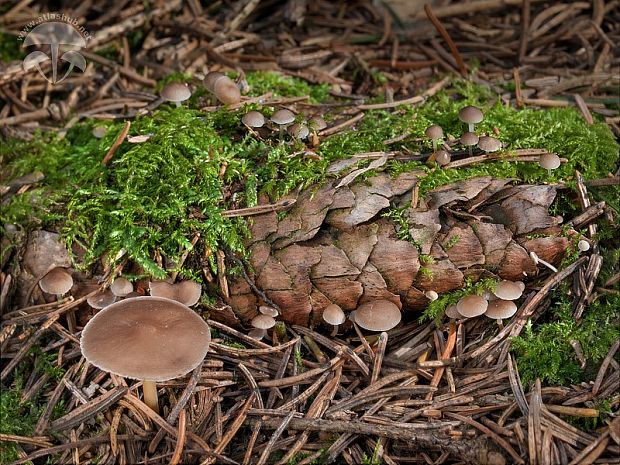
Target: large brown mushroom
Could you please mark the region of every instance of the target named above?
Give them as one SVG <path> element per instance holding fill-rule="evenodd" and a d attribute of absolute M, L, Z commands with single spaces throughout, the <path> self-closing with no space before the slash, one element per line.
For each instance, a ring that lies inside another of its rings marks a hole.
<path fill-rule="evenodd" d="M 162 90 L 160 94 L 163 99 L 169 101 L 173 103 L 179 108 L 182 102 L 189 99 L 191 96 L 191 92 L 186 84 L 176 82 L 178 83 L 171 83 L 165 86 Z"/>
<path fill-rule="evenodd" d="M 460 315 L 469 318 L 478 316 L 484 314 L 487 309 L 488 305 L 487 300 L 480 296 L 474 294 L 463 297 L 459 300 L 456 306 L 456 309 Z"/>
<path fill-rule="evenodd" d="M 156 382 L 170 380 L 184 375 L 196 368 L 206 356 L 211 338 L 209 327 L 203 319 L 188 307 L 173 300 L 157 297 L 135 297 L 118 302 L 105 308 L 89 321 L 83 329 L 80 344 L 82 353 L 88 362 L 105 371 L 124 377 L 143 380 L 144 402 L 155 411 L 159 412 Z"/>

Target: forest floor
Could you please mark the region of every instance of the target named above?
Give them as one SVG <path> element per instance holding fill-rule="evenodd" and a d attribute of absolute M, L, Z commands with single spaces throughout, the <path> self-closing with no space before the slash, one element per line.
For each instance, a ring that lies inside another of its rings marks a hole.
<path fill-rule="evenodd" d="M 199 1 L 119 2 L 111 8 L 96 0 L 60 11 L 83 26 L 85 67 L 70 52 L 56 71 L 68 77 L 51 84 L 52 65 L 44 61 L 26 70 L 19 34 L 48 10 L 41 3 L 10 2 L 0 6 L 1 255 L 0 260 L 0 464 L 314 463 L 381 464 L 617 463 L 620 452 L 620 302 L 619 73 L 620 10 L 615 2 L 565 3 L 439 2 L 403 24 L 389 11 L 370 3 L 285 1 L 282 5 L 249 1 L 202 5 Z M 96 313 L 91 298 L 103 295 L 120 275 L 132 282 L 133 295 L 148 295 L 152 280 L 200 282 L 201 296 L 193 308 L 210 324 L 212 341 L 205 361 L 184 377 L 158 383 L 161 410 L 157 414 L 142 401 L 142 382 L 104 372 L 84 359 L 79 343 L 83 327 Z M 389 300 L 401 310 L 402 322 L 388 331 L 367 332 L 349 319 L 337 328 L 322 322 L 323 309 L 335 303 L 349 313 L 375 299 Z M 524 283 L 514 316 L 502 320 L 449 313 L 465 295 L 491 295 L 503 279 Z M 499 152 L 470 151 L 458 141 L 468 126 L 459 120 L 459 111 L 472 104 L 485 114 L 475 132 L 501 141 Z M 252 109 L 269 118 L 284 108 L 310 133 L 305 139 L 272 125 L 251 130 L 240 121 Z M 205 87 L 203 79 L 214 70 L 225 73 L 241 88 L 241 102 L 223 106 Z M 45 295 L 38 282 L 56 266 L 70 271 L 74 284 L 66 295 Z M 278 310 L 277 324 L 262 341 L 249 336 L 252 320 L 266 304 Z M 193 95 L 178 107 L 159 96 L 170 83 L 185 83 Z M 439 124 L 450 159 L 440 167 L 426 129 Z M 548 171 L 538 163 L 549 154 L 559 155 L 560 167 Z M 533 253 L 551 263 L 551 269 L 532 261 Z"/>

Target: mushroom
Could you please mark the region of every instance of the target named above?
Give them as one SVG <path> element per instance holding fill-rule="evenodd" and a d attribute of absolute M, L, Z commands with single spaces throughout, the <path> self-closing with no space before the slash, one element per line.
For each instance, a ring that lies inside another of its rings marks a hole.
<path fill-rule="evenodd" d="M 301 140 L 305 139 L 310 133 L 309 129 L 305 124 L 295 123 L 288 127 L 287 132 L 294 138 Z"/>
<path fill-rule="evenodd" d="M 361 305 L 356 309 L 353 321 L 361 327 L 370 331 L 387 331 L 397 326 L 401 319 L 401 313 L 399 308 L 391 301 L 381 299 L 365 303 Z"/>
<path fill-rule="evenodd" d="M 472 147 L 477 145 L 479 141 L 479 139 L 478 135 L 473 132 L 465 132 L 460 138 L 460 142 L 463 146 L 468 147 L 470 157 L 471 155 L 472 157 Z"/>
<path fill-rule="evenodd" d="M 189 99 L 191 96 L 191 92 L 186 84 L 176 82 L 178 83 L 171 83 L 165 86 L 160 93 L 161 97 L 167 101 L 174 102 L 177 107 L 180 107 L 182 102 Z"/>
<path fill-rule="evenodd" d="M 461 315 L 468 318 L 475 317 L 483 314 L 487 310 L 488 304 L 487 300 L 480 296 L 474 294 L 463 297 L 459 300 L 456 306 L 457 312 Z"/>
<path fill-rule="evenodd" d="M 488 153 L 496 152 L 502 148 L 502 142 L 497 139 L 493 137 L 489 136 L 483 136 L 479 138 L 478 147 L 485 152 Z"/>
<path fill-rule="evenodd" d="M 516 313 L 517 309 L 517 305 L 513 301 L 509 300 L 497 299 L 489 302 L 485 315 L 490 318 L 499 320 L 512 317 Z"/>
<path fill-rule="evenodd" d="M 326 128 L 327 124 L 323 118 L 319 116 L 314 117 L 308 121 L 308 124 L 309 128 L 317 132 L 322 130 Z"/>
<path fill-rule="evenodd" d="M 346 317 L 344 312 L 341 307 L 336 304 L 330 304 L 324 309 L 322 317 L 325 322 L 332 325 L 337 326 L 342 324 L 346 321 Z"/>
<path fill-rule="evenodd" d="M 86 360 L 100 369 L 117 375 L 143 381 L 144 401 L 154 412 L 159 412 L 156 382 L 170 380 L 184 375 L 196 368 L 206 356 L 211 338 L 209 327 L 203 319 L 188 307 L 180 303 L 169 299 L 157 297 L 135 297 L 118 302 L 107 307 L 92 318 L 85 326 L 82 332 L 80 344 L 82 353 Z"/>
<path fill-rule="evenodd" d="M 444 166 L 450 163 L 451 157 L 450 153 L 445 150 L 442 149 L 435 152 L 429 157 L 429 161 L 433 161 L 433 160 L 440 166 Z"/>
<path fill-rule="evenodd" d="M 44 293 L 55 295 L 59 297 L 67 293 L 73 286 L 73 277 L 61 267 L 54 268 L 39 280 L 39 286 Z"/>
<path fill-rule="evenodd" d="M 265 118 L 262 113 L 254 110 L 245 114 L 242 118 L 242 123 L 246 126 L 250 128 L 259 128 L 264 126 L 265 122 Z"/>
<path fill-rule="evenodd" d="M 215 81 L 213 88 L 213 93 L 218 100 L 227 105 L 239 103 L 241 99 L 241 94 L 239 89 L 237 85 L 229 78 L 227 76 L 223 76 Z"/>
<path fill-rule="evenodd" d="M 267 336 L 267 330 L 258 328 L 253 328 L 248 332 L 248 336 L 252 338 L 253 339 L 260 341 L 261 340 Z"/>
<path fill-rule="evenodd" d="M 259 306 L 259 312 L 262 314 L 267 315 L 273 318 L 278 317 L 279 313 L 277 309 L 269 306 Z"/>
<path fill-rule="evenodd" d="M 270 119 L 274 124 L 278 125 L 280 133 L 280 137 L 282 137 L 282 132 L 285 127 L 294 122 L 295 116 L 290 110 L 282 109 L 277 111 L 272 115 Z"/>
<path fill-rule="evenodd" d="M 104 126 L 95 126 L 92 130 L 92 134 L 95 138 L 100 139 L 104 137 L 107 132 L 107 128 Z"/>
<path fill-rule="evenodd" d="M 545 153 L 539 157 L 539 165 L 543 168 L 547 170 L 549 175 L 551 174 L 551 171 L 556 169 L 561 165 L 561 161 L 558 155 L 554 153 Z"/>
<path fill-rule="evenodd" d="M 429 290 L 424 293 L 425 297 L 431 301 L 434 301 L 438 299 L 438 297 L 439 297 L 437 292 L 433 290 Z"/>
<path fill-rule="evenodd" d="M 443 137 L 443 129 L 438 125 L 431 125 L 426 129 L 425 133 L 428 138 L 432 140 L 433 151 L 436 152 L 437 150 L 438 141 L 442 141 Z"/>
<path fill-rule="evenodd" d="M 505 280 L 501 280 L 497 285 L 495 289 L 494 293 L 499 299 L 508 300 L 515 300 L 521 297 L 523 290 L 520 285 L 516 282 Z"/>
<path fill-rule="evenodd" d="M 585 252 L 589 250 L 590 248 L 590 243 L 586 240 L 583 239 L 579 241 L 577 245 L 579 251 L 581 252 Z"/>
<path fill-rule="evenodd" d="M 96 294 L 87 298 L 88 305 L 95 309 L 99 310 L 104 308 L 114 303 L 117 297 L 108 289 L 108 290 L 103 291 Z"/>
<path fill-rule="evenodd" d="M 254 328 L 260 329 L 267 330 L 275 326 L 276 322 L 274 318 L 268 315 L 263 314 L 259 314 L 252 319 L 251 323 Z"/>
<path fill-rule="evenodd" d="M 125 278 L 121 277 L 115 279 L 111 285 L 110 290 L 115 296 L 120 297 L 125 297 L 133 291 L 133 286 L 131 282 Z"/>
<path fill-rule="evenodd" d="M 159 281 L 149 282 L 149 288 L 151 296 L 168 298 L 179 302 L 189 307 L 193 306 L 199 301 L 202 291 L 201 284 L 193 281 L 186 280 L 175 284 L 171 284 L 164 281 Z"/>
<path fill-rule="evenodd" d="M 529 254 L 535 265 L 541 264 L 545 266 L 555 273 L 556 272 L 558 272 L 558 269 L 549 263 L 542 259 L 538 257 L 538 256 L 535 252 L 531 251 Z"/>
<path fill-rule="evenodd" d="M 456 306 L 457 305 L 449 305 L 445 310 L 445 315 L 449 317 L 451 319 L 457 319 L 461 316 L 458 312 Z"/>
<path fill-rule="evenodd" d="M 214 92 L 214 86 L 217 81 L 221 78 L 225 77 L 225 74 L 224 74 L 220 72 L 211 72 L 206 75 L 206 76 L 203 81 L 203 84 L 208 91 L 212 93 Z"/>
<path fill-rule="evenodd" d="M 474 132 L 474 125 L 480 123 L 483 119 L 483 115 L 482 111 L 478 108 L 474 106 L 466 106 L 459 111 L 459 119 L 463 122 L 468 124 L 468 132 Z"/>

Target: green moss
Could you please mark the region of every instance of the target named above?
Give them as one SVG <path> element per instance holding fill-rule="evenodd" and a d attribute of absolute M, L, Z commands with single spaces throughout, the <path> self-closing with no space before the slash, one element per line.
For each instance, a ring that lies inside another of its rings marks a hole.
<path fill-rule="evenodd" d="M 298 97 L 308 95 L 310 98 L 310 103 L 320 103 L 327 99 L 329 92 L 329 84 L 311 85 L 303 80 L 276 72 L 270 71 L 258 71 L 247 75 L 247 81 L 250 86 L 250 96 L 258 96 L 270 92 L 276 97 Z"/>
<path fill-rule="evenodd" d="M 7 63 L 9 62 L 23 59 L 26 55 L 25 49 L 21 47 L 22 43 L 16 36 L 0 31 L 0 62 Z"/>

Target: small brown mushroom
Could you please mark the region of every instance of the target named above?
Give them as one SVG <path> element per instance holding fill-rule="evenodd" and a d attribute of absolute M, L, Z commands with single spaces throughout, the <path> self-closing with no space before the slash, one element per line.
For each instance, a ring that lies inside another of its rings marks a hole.
<path fill-rule="evenodd" d="M 242 123 L 248 127 L 253 128 L 259 128 L 264 126 L 265 122 L 265 118 L 262 113 L 254 110 L 245 114 L 242 118 Z"/>
<path fill-rule="evenodd" d="M 92 130 L 92 134 L 95 138 L 100 139 L 104 137 L 107 132 L 107 128 L 104 126 L 95 126 Z"/>
<path fill-rule="evenodd" d="M 324 309 L 322 317 L 325 322 L 331 325 L 336 326 L 343 324 L 346 320 L 345 314 L 341 307 L 335 304 L 330 304 Z"/>
<path fill-rule="evenodd" d="M 191 92 L 186 84 L 176 82 L 178 83 L 171 83 L 165 86 L 162 90 L 160 94 L 163 99 L 167 101 L 173 102 L 177 107 L 181 107 L 181 102 L 188 100 L 191 96 Z"/>
<path fill-rule="evenodd" d="M 226 77 L 224 73 L 218 72 L 211 72 L 206 75 L 206 76 L 203 81 L 203 84 L 208 91 L 212 93 L 214 92 L 214 86 L 217 81 L 221 78 Z"/>
<path fill-rule="evenodd" d="M 393 302 L 386 300 L 373 300 L 375 301 L 365 303 L 361 305 L 355 310 L 354 319 L 355 323 L 361 327 L 370 331 L 387 331 L 397 326 L 401 319 L 401 314 L 400 310 Z"/>
<path fill-rule="evenodd" d="M 466 106 L 460 110 L 459 115 L 459 119 L 464 123 L 468 124 L 468 132 L 474 132 L 474 126 L 482 121 L 484 116 L 481 110 L 474 106 Z"/>
<path fill-rule="evenodd" d="M 517 309 L 517 305 L 513 301 L 509 300 L 498 299 L 490 302 L 489 301 L 485 316 L 494 319 L 503 319 L 512 317 L 516 313 Z"/>
<path fill-rule="evenodd" d="M 539 156 L 539 165 L 543 168 L 547 170 L 549 175 L 551 174 L 551 171 L 556 169 L 560 167 L 561 163 L 560 157 L 554 153 L 547 153 Z"/>
<path fill-rule="evenodd" d="M 479 138 L 478 147 L 485 152 L 488 153 L 496 152 L 502 148 L 502 142 L 497 139 L 493 137 L 489 136 L 483 136 Z"/>
<path fill-rule="evenodd" d="M 133 292 L 133 285 L 130 281 L 122 277 L 118 277 L 120 278 L 115 279 L 111 285 L 110 290 L 115 296 L 120 297 L 126 297 L 129 293 Z"/>
<path fill-rule="evenodd" d="M 241 99 L 241 94 L 239 89 L 237 85 L 231 79 L 226 76 L 223 76 L 215 81 L 213 85 L 213 93 L 218 100 L 227 105 L 239 103 Z"/>
<path fill-rule="evenodd" d="M 437 151 L 438 142 L 442 141 L 444 135 L 443 130 L 440 125 L 431 125 L 426 129 L 425 133 L 428 138 L 432 140 L 433 152 Z"/>
<path fill-rule="evenodd" d="M 305 124 L 295 123 L 288 127 L 287 131 L 291 137 L 301 140 L 307 138 L 310 133 L 309 129 Z"/>
<path fill-rule="evenodd" d="M 88 362 L 104 371 L 128 378 L 143 380 L 144 402 L 158 413 L 158 404 L 156 382 L 170 380 L 184 375 L 196 368 L 206 356 L 211 339 L 209 327 L 203 319 L 188 307 L 180 303 L 169 299 L 157 297 L 137 297 L 120 301 L 105 308 L 88 322 L 82 332 L 80 344 L 82 353 Z"/>
<path fill-rule="evenodd" d="M 425 297 L 431 301 L 434 301 L 438 299 L 439 297 L 437 292 L 433 290 L 429 290 L 424 293 Z"/>
<path fill-rule="evenodd" d="M 499 299 L 508 300 L 514 300 L 519 299 L 522 295 L 522 289 L 520 285 L 516 282 L 505 280 L 501 280 L 497 285 L 495 289 L 494 293 Z"/>
<path fill-rule="evenodd" d="M 446 165 L 451 162 L 451 157 L 450 153 L 445 150 L 437 150 L 439 151 L 433 153 L 432 157 L 437 164 L 442 167 Z"/>
<path fill-rule="evenodd" d="M 278 317 L 279 313 L 277 309 L 269 306 L 259 306 L 259 312 L 262 314 L 267 315 L 273 318 Z"/>
<path fill-rule="evenodd" d="M 271 121 L 279 127 L 280 137 L 282 137 L 282 133 L 284 128 L 293 123 L 295 119 L 295 115 L 290 110 L 282 109 L 275 112 L 271 117 Z"/>
<path fill-rule="evenodd" d="M 326 128 L 327 124 L 323 118 L 319 116 L 315 116 L 308 121 L 308 127 L 314 131 L 320 131 Z"/>
<path fill-rule="evenodd" d="M 116 297 L 109 289 L 104 291 L 103 291 L 96 294 L 87 298 L 87 302 L 89 306 L 95 309 L 99 310 L 104 308 L 112 304 L 116 301 Z"/>
<path fill-rule="evenodd" d="M 44 277 L 39 280 L 39 286 L 44 293 L 60 296 L 66 294 L 73 286 L 73 277 L 61 267 L 57 267 L 48 272 Z"/>
<path fill-rule="evenodd" d="M 471 156 L 473 155 L 472 148 L 472 147 L 477 145 L 479 141 L 479 139 L 478 135 L 472 132 L 466 132 L 460 137 L 460 142 L 463 146 L 468 147 L 470 157 Z"/>
<path fill-rule="evenodd" d="M 254 339 L 259 341 L 263 339 L 267 336 L 267 330 L 258 328 L 253 328 L 248 332 L 248 336 Z"/>
<path fill-rule="evenodd" d="M 457 319 L 461 317 L 457 310 L 456 305 L 449 305 L 445 310 L 445 315 L 449 317 L 451 319 Z"/>
<path fill-rule="evenodd" d="M 260 315 L 255 316 L 251 321 L 252 326 L 258 329 L 262 329 L 267 330 L 275 326 L 276 320 L 272 317 L 268 315 L 262 314 L 258 314 Z"/>
<path fill-rule="evenodd" d="M 590 248 L 590 244 L 587 240 L 583 240 L 583 239 L 578 242 L 578 250 L 581 252 L 585 252 L 589 250 Z"/>
<path fill-rule="evenodd" d="M 487 300 L 480 296 L 473 294 L 475 295 L 469 295 L 462 298 L 457 302 L 456 308 L 459 314 L 465 317 L 469 318 L 478 316 L 483 314 L 487 310 L 488 304 Z"/>
<path fill-rule="evenodd" d="M 173 284 L 163 281 L 157 281 L 149 282 L 149 288 L 151 296 L 169 298 L 190 307 L 196 304 L 200 299 L 202 292 L 202 288 L 200 283 L 187 280 Z"/>

